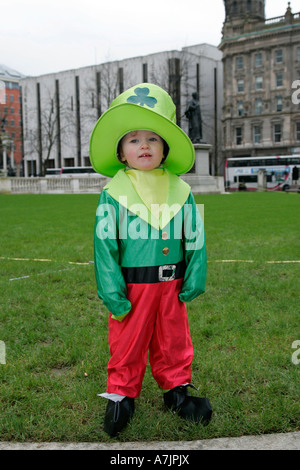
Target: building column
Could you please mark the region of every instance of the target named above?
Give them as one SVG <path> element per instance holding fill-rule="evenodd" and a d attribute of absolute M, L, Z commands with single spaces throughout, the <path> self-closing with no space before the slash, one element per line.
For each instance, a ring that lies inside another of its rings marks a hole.
<path fill-rule="evenodd" d="M 10 158 L 10 162 L 11 168 L 14 168 L 15 166 L 14 157 L 14 153 L 13 144 L 11 148 Z"/>
<path fill-rule="evenodd" d="M 7 171 L 7 159 L 6 146 L 4 143 L 3 148 L 3 169 L 6 175 Z"/>

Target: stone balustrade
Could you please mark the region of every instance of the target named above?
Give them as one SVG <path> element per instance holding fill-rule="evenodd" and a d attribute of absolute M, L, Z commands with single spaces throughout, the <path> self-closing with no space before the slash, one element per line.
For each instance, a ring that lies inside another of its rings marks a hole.
<path fill-rule="evenodd" d="M 11 178 L 0 178 L 0 193 L 17 194 L 66 194 L 71 193 L 100 193 L 103 187 L 104 187 L 108 180 L 107 178 L 94 177 L 82 178 L 66 178 L 62 177 L 56 178 L 17 178 L 13 177 Z"/>
<path fill-rule="evenodd" d="M 0 177 L 0 193 L 13 194 L 59 194 L 92 193 L 100 193 L 109 180 L 109 178 L 99 176 L 97 177 L 65 177 L 61 176 L 52 178 L 23 178 L 12 177 L 10 178 Z M 192 171 L 181 176 L 183 180 L 190 184 L 193 194 L 213 194 L 224 193 L 224 177 L 218 176 L 211 176 L 209 170 L 209 152 L 212 146 L 201 142 L 200 144 L 194 144 L 195 150 L 195 164 Z"/>

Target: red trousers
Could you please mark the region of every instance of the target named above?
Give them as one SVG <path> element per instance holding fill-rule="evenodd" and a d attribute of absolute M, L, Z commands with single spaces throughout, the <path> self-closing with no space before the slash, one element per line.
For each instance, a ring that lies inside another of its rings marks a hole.
<path fill-rule="evenodd" d="M 149 284 L 128 284 L 127 296 L 132 306 L 130 313 L 120 322 L 109 315 L 109 345 L 111 357 L 108 364 L 107 392 L 123 395 L 134 398 L 139 396 L 147 363 L 148 352 L 153 377 L 162 389 L 170 389 L 182 384 L 191 382 L 191 365 L 193 357 L 193 348 L 189 328 L 186 307 L 178 298 L 182 283 L 182 279 Z"/>

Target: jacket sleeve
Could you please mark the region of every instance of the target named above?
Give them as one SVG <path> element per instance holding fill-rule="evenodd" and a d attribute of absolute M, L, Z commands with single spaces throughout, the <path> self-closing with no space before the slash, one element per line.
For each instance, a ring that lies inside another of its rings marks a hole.
<path fill-rule="evenodd" d="M 204 226 L 203 221 L 192 194 L 190 194 L 183 208 L 184 212 L 183 240 L 184 246 L 184 254 L 186 266 L 185 274 L 181 291 L 179 295 L 179 299 L 184 302 L 190 301 L 205 292 L 207 265 L 206 247 L 205 240 Z"/>
<path fill-rule="evenodd" d="M 97 210 L 96 215 L 94 233 L 94 254 L 95 272 L 98 296 L 116 319 L 121 319 L 130 311 L 131 307 L 130 301 L 126 297 L 127 291 L 126 284 L 121 269 L 119 255 L 118 225 L 119 214 L 117 202 L 103 190 L 101 193 Z"/>

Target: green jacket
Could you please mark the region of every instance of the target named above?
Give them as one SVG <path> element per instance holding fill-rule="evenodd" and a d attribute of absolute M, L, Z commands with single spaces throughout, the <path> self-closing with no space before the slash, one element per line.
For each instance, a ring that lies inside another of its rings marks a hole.
<path fill-rule="evenodd" d="M 203 222 L 199 213 L 189 186 L 177 176 L 169 172 L 169 191 L 167 203 L 160 220 L 156 220 L 140 199 L 124 170 L 120 170 L 104 189 L 101 193 L 96 214 L 94 240 L 94 248 L 95 270 L 98 296 L 102 299 L 104 304 L 113 315 L 119 317 L 130 311 L 131 307 L 130 301 L 126 298 L 127 287 L 122 272 L 122 267 L 161 266 L 175 264 L 183 260 L 186 266 L 182 289 L 179 295 L 181 302 L 190 301 L 205 291 L 206 273 L 206 252 Z"/>

